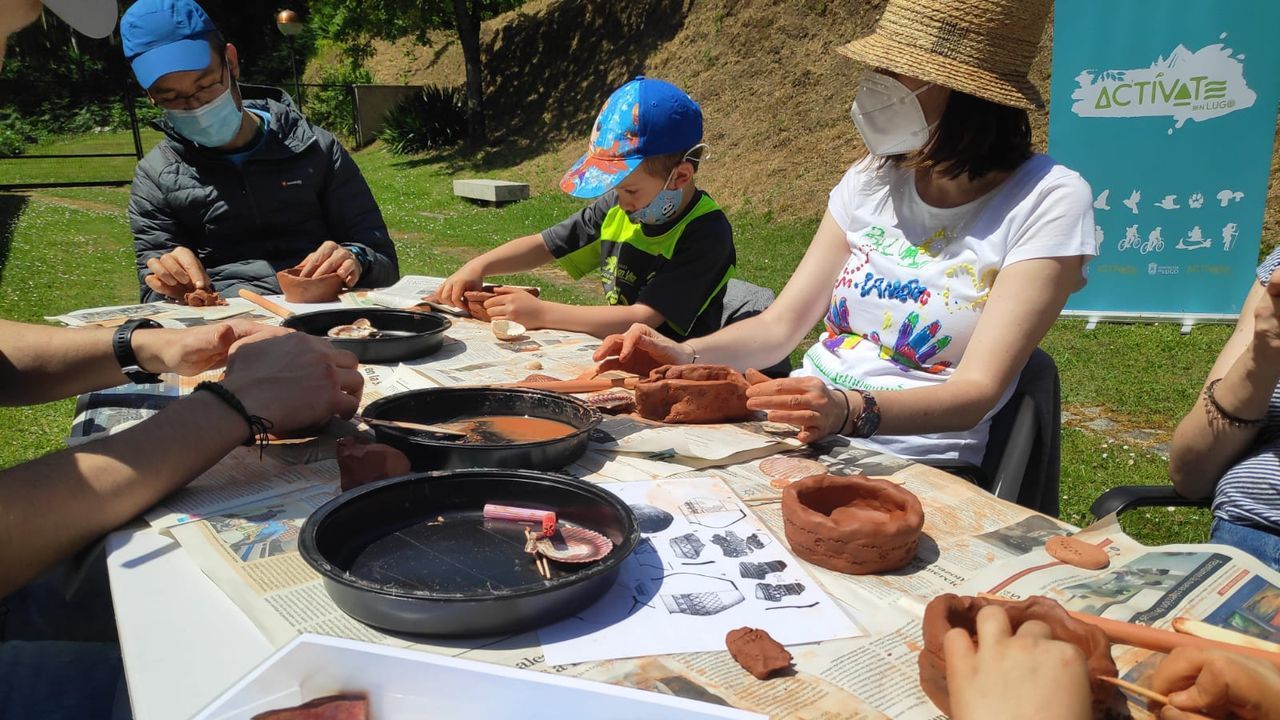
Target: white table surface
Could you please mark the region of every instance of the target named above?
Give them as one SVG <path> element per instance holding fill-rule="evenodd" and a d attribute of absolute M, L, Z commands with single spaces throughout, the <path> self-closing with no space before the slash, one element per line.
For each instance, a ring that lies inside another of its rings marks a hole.
<path fill-rule="evenodd" d="M 178 720 L 192 716 L 267 657 L 274 649 L 241 611 L 199 569 L 176 541 L 139 526 L 114 532 L 107 540 L 107 563 L 126 678 L 134 716 L 138 720 Z"/>

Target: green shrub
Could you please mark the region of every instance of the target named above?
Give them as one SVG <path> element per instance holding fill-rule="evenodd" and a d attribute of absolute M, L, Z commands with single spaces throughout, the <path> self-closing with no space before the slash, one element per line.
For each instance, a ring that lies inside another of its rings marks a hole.
<path fill-rule="evenodd" d="M 0 125 L 0 157 L 14 157 L 22 154 L 25 148 L 26 144 L 24 137 L 18 132 L 10 128 Z"/>
<path fill-rule="evenodd" d="M 385 116 L 383 126 L 377 136 L 386 144 L 391 152 L 398 155 L 415 154 L 430 149 L 454 144 L 465 138 L 467 131 L 467 117 L 464 92 L 459 87 L 443 88 L 436 86 L 426 86 L 419 92 L 409 95 L 396 104 Z"/>
<path fill-rule="evenodd" d="M 354 95 L 350 85 L 372 83 L 372 76 L 369 71 L 350 61 L 326 69 L 321 73 L 320 82 L 324 87 L 306 88 L 304 112 L 310 122 L 331 132 L 350 144 L 357 131 L 355 116 Z"/>

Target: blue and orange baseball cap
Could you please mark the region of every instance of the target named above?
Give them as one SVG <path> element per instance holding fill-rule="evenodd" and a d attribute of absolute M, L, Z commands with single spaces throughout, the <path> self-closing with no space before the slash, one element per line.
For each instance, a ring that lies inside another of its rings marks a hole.
<path fill-rule="evenodd" d="M 200 5 L 193 0 L 139 0 L 125 12 L 120 22 L 120 33 L 125 57 L 130 63 L 136 78 L 143 88 L 149 88 L 163 75 L 174 72 L 201 70 L 209 66 L 211 46 L 205 38 L 209 33 L 216 31 L 216 27 Z"/>
<path fill-rule="evenodd" d="M 687 94 L 669 82 L 640 76 L 618 88 L 606 101 L 595 122 L 587 153 L 582 156 L 561 179 L 560 187 L 573 197 L 592 198 L 600 196 L 625 179 L 648 157 L 685 152 L 702 142 L 703 120 L 701 109 Z"/>

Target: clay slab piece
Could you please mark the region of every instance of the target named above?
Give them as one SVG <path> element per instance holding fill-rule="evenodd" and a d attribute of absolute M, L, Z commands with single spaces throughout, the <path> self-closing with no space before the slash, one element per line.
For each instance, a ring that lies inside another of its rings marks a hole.
<path fill-rule="evenodd" d="M 711 423 L 740 421 L 750 417 L 751 412 L 746 405 L 746 391 L 749 386 L 741 374 L 727 366 L 709 365 L 666 365 L 653 370 L 648 377 L 638 383 L 635 390 L 637 410 L 642 417 L 667 423 Z"/>
<path fill-rule="evenodd" d="M 479 291 L 468 291 L 463 293 L 466 309 L 473 318 L 489 323 L 492 319 L 483 304 L 497 295 L 497 289 L 508 286 L 483 285 Z M 540 297 L 540 291 L 536 288 L 528 288 L 518 287 L 520 291 L 528 292 L 536 297 Z"/>
<path fill-rule="evenodd" d="M 368 699 L 362 695 L 351 694 L 349 695 L 337 695 L 318 698 L 294 707 L 268 711 L 254 715 L 252 720 L 368 720 Z"/>
<path fill-rule="evenodd" d="M 346 437 L 336 440 L 336 454 L 340 472 L 340 488 L 344 491 L 383 479 L 409 474 L 411 470 L 410 461 L 404 453 L 394 447 L 377 443 L 363 443 L 355 438 Z"/>
<path fill-rule="evenodd" d="M 1046 552 L 1055 559 L 1067 564 L 1084 569 L 1093 570 L 1100 570 L 1109 566 L 1109 556 L 1104 549 L 1074 537 L 1064 536 L 1056 536 L 1049 539 L 1045 545 Z"/>
<path fill-rule="evenodd" d="M 923 510 L 918 498 L 906 489 L 887 481 L 856 475 L 848 476 L 818 475 L 805 478 L 783 488 L 782 505 L 785 535 L 796 555 L 819 566 L 849 574 L 868 574 L 901 569 L 914 558 L 924 519 Z"/>
<path fill-rule="evenodd" d="M 228 304 L 226 300 L 222 298 L 220 294 L 211 290 L 197 289 L 184 294 L 182 301 L 183 304 L 193 307 L 220 306 L 224 306 Z"/>
<path fill-rule="evenodd" d="M 759 467 L 760 471 L 779 483 L 770 483 L 777 487 L 784 487 L 792 482 L 814 475 L 827 475 L 827 467 L 821 462 L 807 458 L 781 456 L 767 458 L 760 463 Z"/>
<path fill-rule="evenodd" d="M 308 303 L 330 302 L 336 300 L 343 287 L 343 280 L 336 272 L 316 277 L 304 278 L 300 276 L 301 268 L 295 267 L 276 273 L 277 278 L 287 302 Z"/>
<path fill-rule="evenodd" d="M 731 631 L 726 636 L 726 647 L 735 661 L 759 680 L 768 679 L 773 673 L 791 667 L 792 655 L 765 631 L 757 628 L 742 627 Z"/>
<path fill-rule="evenodd" d="M 1116 688 L 1097 677 L 1117 677 L 1118 672 L 1110 651 L 1110 645 L 1105 633 L 1099 629 L 1071 617 L 1058 602 L 1037 595 L 1022 601 L 1009 601 L 945 594 L 933 599 L 926 607 L 923 622 L 924 647 L 918 659 L 921 687 L 938 708 L 949 714 L 949 694 L 946 680 L 943 638 L 950 629 L 960 626 L 976 639 L 976 617 L 981 608 L 993 604 L 1005 607 L 1014 633 L 1026 621 L 1039 620 L 1049 626 L 1055 639 L 1076 645 L 1085 655 L 1091 684 L 1093 714 L 1095 718 L 1108 717 L 1108 711 L 1114 702 L 1124 703 Z"/>

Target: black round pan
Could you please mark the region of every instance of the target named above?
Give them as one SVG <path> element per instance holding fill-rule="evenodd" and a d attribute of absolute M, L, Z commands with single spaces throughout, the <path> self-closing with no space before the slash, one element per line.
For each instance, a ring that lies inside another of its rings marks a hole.
<path fill-rule="evenodd" d="M 352 352 L 362 363 L 381 363 L 396 362 L 418 358 L 433 354 L 442 347 L 446 330 L 452 325 L 451 321 L 438 314 L 378 308 L 350 308 L 318 311 L 295 315 L 284 320 L 282 326 L 328 339 L 335 347 Z M 375 338 L 360 339 L 352 338 L 329 338 L 327 332 L 335 326 L 348 325 L 361 318 L 367 319 L 382 335 Z"/>
<path fill-rule="evenodd" d="M 415 431 L 379 425 L 373 426 L 378 442 L 397 448 L 407 455 L 415 471 L 485 467 L 555 470 L 570 464 L 585 452 L 589 434 L 601 421 L 600 413 L 581 400 L 568 395 L 533 389 L 459 387 L 419 389 L 393 395 L 371 402 L 361 414 L 368 418 L 437 424 L 484 415 L 527 416 L 561 421 L 577 429 L 564 437 L 534 442 L 489 444 L 470 443 Z"/>
<path fill-rule="evenodd" d="M 334 498 L 311 514 L 300 531 L 299 546 L 303 558 L 322 576 L 327 593 L 342 610 L 363 623 L 390 631 L 420 635 L 468 636 L 520 632 L 544 626 L 575 613 L 597 600 L 614 583 L 621 564 L 641 539 L 633 512 L 619 497 L 588 482 L 562 475 L 522 470 L 472 469 L 405 476 L 363 486 Z M 490 503 L 556 511 L 559 521 L 595 530 L 613 541 L 612 551 L 601 560 L 579 564 L 550 562 L 551 580 L 542 578 L 525 548 L 524 524 L 482 519 L 482 508 Z"/>

